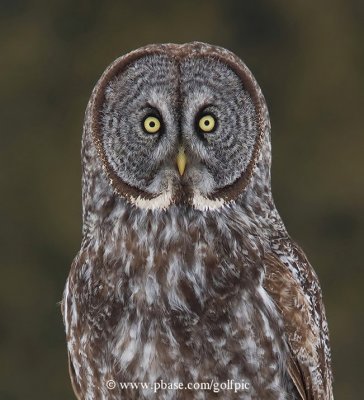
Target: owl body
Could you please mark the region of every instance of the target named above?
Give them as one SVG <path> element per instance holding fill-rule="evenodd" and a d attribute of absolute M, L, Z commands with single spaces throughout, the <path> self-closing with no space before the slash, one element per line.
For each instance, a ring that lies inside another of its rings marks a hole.
<path fill-rule="evenodd" d="M 289 237 L 274 205 L 270 189 L 270 129 L 268 113 L 259 87 L 246 66 L 228 50 L 200 43 L 184 45 L 154 45 L 139 49 L 115 61 L 105 72 L 96 86 L 87 108 L 83 140 L 83 239 L 80 250 L 74 261 L 66 284 L 62 306 L 67 336 L 71 378 L 76 396 L 80 399 L 332 399 L 330 359 L 326 321 L 317 277 L 301 250 Z M 164 389 L 157 385 L 180 383 L 179 389 Z"/>

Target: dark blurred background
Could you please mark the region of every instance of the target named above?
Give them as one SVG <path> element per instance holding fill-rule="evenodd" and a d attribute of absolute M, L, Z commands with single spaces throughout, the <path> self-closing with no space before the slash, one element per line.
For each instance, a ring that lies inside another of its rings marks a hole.
<path fill-rule="evenodd" d="M 0 297 L 0 400 L 73 399 L 67 371 L 65 341 L 59 304 L 71 261 L 80 247 L 81 231 L 80 142 L 84 112 L 91 90 L 106 66 L 116 57 L 142 45 L 155 42 L 183 42 L 198 40 L 220 45 L 233 50 L 247 63 L 261 85 L 269 106 L 272 122 L 273 162 L 273 190 L 277 205 L 291 235 L 302 245 L 321 279 L 331 335 L 336 398 L 348 400 L 362 398 L 364 318 L 362 289 L 364 281 L 363 255 L 364 239 L 363 131 L 364 99 L 364 5 L 362 1 L 335 0 L 315 2 L 284 2 L 276 0 L 242 1 L 235 0 L 185 1 L 38 1 L 0 0 L 0 107 L 1 129 L 0 152 L 0 244 L 1 248 Z"/>

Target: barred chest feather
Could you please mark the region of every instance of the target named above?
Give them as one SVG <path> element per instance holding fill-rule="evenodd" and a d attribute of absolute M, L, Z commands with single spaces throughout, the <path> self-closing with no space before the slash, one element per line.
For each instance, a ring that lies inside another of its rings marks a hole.
<path fill-rule="evenodd" d="M 70 313 L 72 323 L 66 326 L 76 385 L 84 388 L 88 399 L 208 399 L 212 398 L 237 399 L 292 399 L 292 385 L 285 368 L 287 349 L 283 337 L 283 327 L 273 302 L 262 286 L 264 275 L 263 255 L 267 244 L 257 225 L 236 206 L 224 208 L 224 212 L 212 213 L 172 208 L 167 212 L 142 211 L 121 206 L 112 208 L 99 225 L 95 224 L 93 231 L 85 241 L 73 267 L 66 289 L 65 313 Z M 218 393 L 204 390 L 166 390 L 155 393 L 151 390 L 108 390 L 103 383 L 110 379 L 120 382 L 201 382 L 248 382 L 248 389 L 244 391 L 223 390 Z M 77 381 L 78 377 L 87 375 L 88 382 Z M 93 360 L 103 360 L 103 364 L 95 366 Z M 95 386 L 102 386 L 102 390 L 96 391 Z M 114 213 L 122 216 L 116 220 Z M 80 368 L 87 370 L 80 373 Z"/>

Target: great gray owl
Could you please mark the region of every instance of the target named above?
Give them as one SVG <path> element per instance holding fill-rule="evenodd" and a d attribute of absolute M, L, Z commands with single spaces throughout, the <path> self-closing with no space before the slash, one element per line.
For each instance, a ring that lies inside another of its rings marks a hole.
<path fill-rule="evenodd" d="M 111 399 L 332 399 L 332 379 L 327 325 L 318 278 L 301 249 L 289 237 L 272 199 L 270 180 L 271 149 L 269 116 L 263 95 L 253 75 L 238 57 L 223 48 L 196 42 L 182 45 L 169 44 L 145 46 L 117 59 L 106 69 L 94 89 L 87 108 L 82 142 L 83 236 L 81 248 L 74 261 L 65 287 L 62 308 L 67 338 L 71 379 L 77 398 L 89 400 Z"/>

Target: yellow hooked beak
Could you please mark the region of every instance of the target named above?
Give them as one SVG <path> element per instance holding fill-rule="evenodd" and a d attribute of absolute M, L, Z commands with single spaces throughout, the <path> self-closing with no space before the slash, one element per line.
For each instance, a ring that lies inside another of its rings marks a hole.
<path fill-rule="evenodd" d="M 185 170 L 187 160 L 185 152 L 184 147 L 180 147 L 176 160 L 177 165 L 180 175 L 182 176 Z"/>

